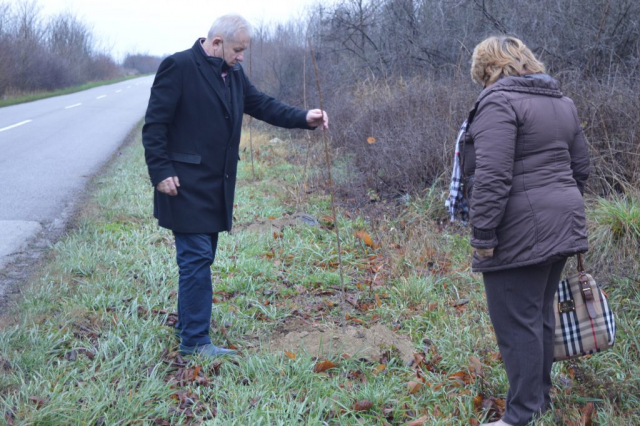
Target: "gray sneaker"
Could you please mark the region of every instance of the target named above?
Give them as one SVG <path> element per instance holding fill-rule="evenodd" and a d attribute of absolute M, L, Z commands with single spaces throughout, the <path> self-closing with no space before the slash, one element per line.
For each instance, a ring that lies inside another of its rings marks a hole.
<path fill-rule="evenodd" d="M 210 343 L 200 346 L 189 347 L 180 345 L 180 354 L 185 355 L 199 354 L 206 357 L 214 358 L 226 355 L 237 355 L 237 351 L 230 349 L 224 348 L 220 348 Z"/>

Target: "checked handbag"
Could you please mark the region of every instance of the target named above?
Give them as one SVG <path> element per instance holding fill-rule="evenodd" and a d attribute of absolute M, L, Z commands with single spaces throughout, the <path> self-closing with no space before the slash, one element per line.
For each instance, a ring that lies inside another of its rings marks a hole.
<path fill-rule="evenodd" d="M 591 275 L 587 274 L 584 270 L 582 255 L 578 253 L 578 273 L 559 282 L 554 305 L 556 321 L 554 347 L 554 362 L 600 352 L 613 346 L 616 332 L 614 316 L 608 305 L 607 299 Z"/>

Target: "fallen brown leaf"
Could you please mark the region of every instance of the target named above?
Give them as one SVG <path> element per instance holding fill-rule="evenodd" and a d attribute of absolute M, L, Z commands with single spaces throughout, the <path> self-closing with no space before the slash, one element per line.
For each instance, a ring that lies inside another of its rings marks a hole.
<path fill-rule="evenodd" d="M 471 371 L 470 372 L 474 373 L 478 376 L 483 377 L 484 373 L 483 372 L 483 365 L 479 358 L 472 356 L 470 358 L 471 365 L 469 369 Z"/>
<path fill-rule="evenodd" d="M 474 410 L 477 412 L 481 412 L 482 410 L 482 405 L 484 400 L 484 396 L 481 394 L 480 394 L 473 398 L 473 400 Z"/>
<path fill-rule="evenodd" d="M 469 384 L 473 382 L 473 379 L 470 374 L 465 371 L 460 371 L 455 373 L 448 376 L 449 379 L 455 381 L 461 385 L 465 385 Z"/>
<path fill-rule="evenodd" d="M 384 364 L 379 364 L 379 365 L 375 367 L 373 371 L 373 375 L 377 375 L 384 371 L 386 369 L 386 365 Z"/>
<path fill-rule="evenodd" d="M 592 426 L 593 422 L 592 418 L 594 417 L 596 413 L 596 409 L 594 404 L 592 403 L 594 402 L 590 402 L 584 407 L 583 412 L 580 422 L 581 426 Z"/>
<path fill-rule="evenodd" d="M 358 324 L 362 324 L 364 323 L 363 320 L 359 319 L 360 318 L 353 317 L 348 314 L 347 313 L 345 318 L 347 321 L 351 321 Z"/>
<path fill-rule="evenodd" d="M 373 240 L 370 235 L 363 230 L 360 230 L 355 233 L 356 237 L 360 240 L 366 245 L 372 248 L 378 248 L 378 245 L 373 242 Z"/>
<path fill-rule="evenodd" d="M 327 225 L 333 225 L 334 223 L 333 217 L 329 215 L 322 215 L 319 220 Z"/>
<path fill-rule="evenodd" d="M 296 354 L 292 352 L 285 350 L 284 352 L 287 357 L 292 360 L 296 359 Z"/>
<path fill-rule="evenodd" d="M 316 364 L 312 370 L 316 373 L 321 373 L 338 366 L 339 364 L 331 362 L 330 360 L 325 360 L 317 363 Z"/>
<path fill-rule="evenodd" d="M 505 400 L 493 397 L 486 398 L 483 394 L 480 394 L 473 398 L 474 408 L 475 412 L 479 414 L 486 413 L 487 419 L 491 420 L 494 419 L 498 419 L 503 416 L 506 404 Z"/>
<path fill-rule="evenodd" d="M 13 426 L 15 422 L 15 417 L 14 413 L 10 410 L 9 410 L 5 412 L 5 415 L 4 415 L 7 426 Z"/>
<path fill-rule="evenodd" d="M 29 399 L 31 401 L 35 403 L 36 405 L 36 409 L 39 409 L 43 407 L 47 401 L 45 398 L 38 397 L 34 396 L 30 396 Z"/>
<path fill-rule="evenodd" d="M 196 366 L 194 369 L 192 377 L 192 380 L 195 381 L 198 376 L 199 373 L 201 369 L 201 366 Z"/>
<path fill-rule="evenodd" d="M 360 400 L 362 401 L 357 401 L 354 405 L 353 410 L 356 411 L 366 411 L 372 408 L 374 404 L 370 401 L 366 400 Z"/>
<path fill-rule="evenodd" d="M 409 381 L 407 385 L 407 389 L 409 393 L 410 394 L 414 394 L 421 390 L 424 386 L 424 383 L 419 381 Z"/>
<path fill-rule="evenodd" d="M 426 423 L 428 419 L 428 417 L 429 416 L 425 415 L 421 417 L 405 424 L 404 426 L 424 426 Z"/>

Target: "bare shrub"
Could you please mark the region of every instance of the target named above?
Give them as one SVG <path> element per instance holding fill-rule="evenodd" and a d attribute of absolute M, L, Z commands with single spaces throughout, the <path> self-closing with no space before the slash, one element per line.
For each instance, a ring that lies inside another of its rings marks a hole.
<path fill-rule="evenodd" d="M 93 57 L 91 62 L 88 67 L 88 75 L 92 76 L 92 80 L 108 80 L 113 79 L 124 74 L 123 69 L 116 64 L 109 54 L 95 54 Z"/>
<path fill-rule="evenodd" d="M 367 187 L 389 195 L 398 195 L 408 192 L 416 192 L 432 185 L 448 166 L 453 147 L 450 137 L 456 133 L 461 121 L 457 118 L 464 116 L 468 103 L 469 85 L 450 86 L 448 81 L 427 80 L 418 76 L 407 80 L 401 79 L 394 81 L 374 79 L 357 84 L 348 100 L 332 103 L 334 117 L 333 136 L 334 145 L 351 153 L 356 168 L 362 172 Z"/>
<path fill-rule="evenodd" d="M 539 0 L 461 0 L 454 2 L 438 0 L 341 0 L 333 5 L 311 8 L 307 24 L 298 22 L 276 27 L 261 26 L 252 41 L 254 82 L 262 89 L 290 103 L 301 105 L 300 95 L 304 93 L 309 107 L 317 104 L 313 78 L 305 64 L 310 63 L 306 38 L 313 44 L 321 74 L 325 105 L 331 115 L 331 136 L 338 158 L 349 158 L 351 173 L 365 188 L 390 195 L 420 191 L 450 171 L 455 134 L 482 88 L 471 84 L 468 72 L 472 48 L 489 34 L 506 33 L 518 36 L 547 64 L 551 75 L 558 78 L 566 94 L 574 99 L 592 149 L 593 176 L 587 190 L 603 195 L 624 191 L 627 185 L 640 186 L 639 120 L 640 92 L 638 85 L 640 74 L 640 3 L 635 0 Z M 376 137 L 376 143 L 367 144 L 367 137 Z M 352 190 L 356 186 L 352 181 L 346 189 Z"/>
<path fill-rule="evenodd" d="M 147 54 L 133 53 L 128 53 L 123 62 L 123 67 L 130 72 L 133 71 L 142 74 L 147 74 L 156 72 L 163 58 Z"/>
<path fill-rule="evenodd" d="M 48 19 L 43 18 L 38 0 L 21 0 L 14 3 L 0 3 L 0 96 L 4 96 L 8 93 L 19 94 L 41 91 L 48 91 L 92 81 L 112 78 L 119 74 L 118 67 L 109 55 L 96 50 L 96 41 L 90 28 L 74 15 L 69 13 L 63 13 Z"/>
<path fill-rule="evenodd" d="M 588 188 L 593 192 L 603 195 L 626 192 L 626 186 L 639 186 L 640 182 L 640 112 L 640 97 L 638 84 L 629 78 L 613 78 L 603 81 L 594 78 L 584 79 L 574 73 L 560 74 L 564 92 L 573 99 L 580 113 L 585 133 L 591 149 L 592 173 Z"/>

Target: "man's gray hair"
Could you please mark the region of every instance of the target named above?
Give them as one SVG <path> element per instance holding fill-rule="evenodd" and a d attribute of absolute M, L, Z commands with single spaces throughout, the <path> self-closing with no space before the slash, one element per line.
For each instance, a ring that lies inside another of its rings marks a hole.
<path fill-rule="evenodd" d="M 244 33 L 251 38 L 252 36 L 253 29 L 250 23 L 243 17 L 237 14 L 229 14 L 218 17 L 213 23 L 208 33 L 208 40 L 212 40 L 216 37 L 220 37 L 224 40 L 231 41 L 235 41 L 240 34 Z"/>

